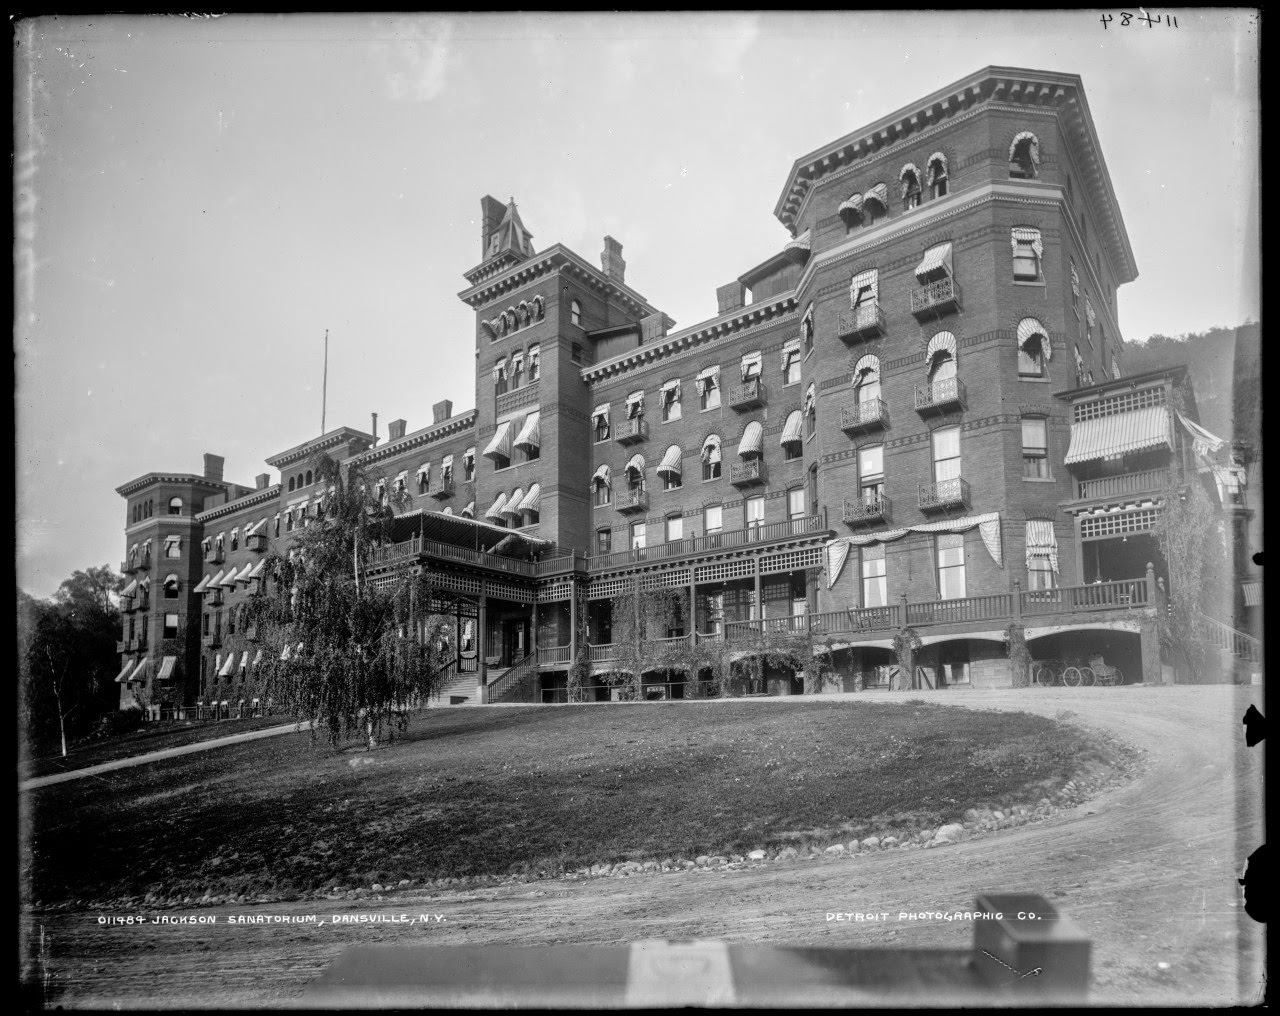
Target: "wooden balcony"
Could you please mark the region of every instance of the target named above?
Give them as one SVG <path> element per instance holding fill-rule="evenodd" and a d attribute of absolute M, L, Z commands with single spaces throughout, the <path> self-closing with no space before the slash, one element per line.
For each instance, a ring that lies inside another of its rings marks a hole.
<path fill-rule="evenodd" d="M 885 495 L 867 497 L 862 499 L 844 500 L 842 519 L 849 526 L 856 527 L 889 520 L 891 501 Z"/>
<path fill-rule="evenodd" d="M 571 646 L 561 646 L 539 647 L 537 651 L 539 666 L 566 666 L 570 663 Z"/>
<path fill-rule="evenodd" d="M 648 510 L 648 491 L 643 490 L 627 490 L 619 492 L 615 499 L 615 507 L 618 512 L 625 514 L 635 512 L 643 512 Z"/>
<path fill-rule="evenodd" d="M 455 495 L 455 486 L 452 478 L 444 479 L 442 478 L 435 483 L 430 491 L 430 497 L 440 500 L 447 499 Z"/>
<path fill-rule="evenodd" d="M 648 430 L 646 422 L 643 417 L 621 421 L 616 429 L 615 441 L 621 445 L 625 446 L 648 440 Z"/>
<path fill-rule="evenodd" d="M 587 563 L 590 571 L 596 571 L 633 564 L 640 561 L 651 562 L 689 556 L 697 556 L 735 548 L 788 540 L 820 532 L 826 529 L 826 520 L 821 514 L 766 524 L 759 524 L 740 529 L 710 533 L 699 537 L 690 537 L 645 548 L 621 551 L 591 557 Z"/>
<path fill-rule="evenodd" d="M 767 470 L 764 460 L 759 458 L 748 460 L 732 466 L 730 473 L 730 483 L 737 487 L 747 487 L 765 484 L 767 480 Z"/>
<path fill-rule="evenodd" d="M 840 315 L 838 320 L 837 333 L 840 338 L 849 343 L 863 341 L 883 335 L 885 331 L 885 317 L 878 303 L 860 306 Z"/>
<path fill-rule="evenodd" d="M 926 512 L 939 511 L 955 507 L 968 507 L 970 503 L 969 485 L 964 479 L 958 477 L 928 484 L 920 484 L 918 490 L 918 503 L 920 510 Z"/>
<path fill-rule="evenodd" d="M 850 434 L 866 432 L 887 427 L 889 423 L 888 419 L 887 404 L 881 399 L 877 398 L 862 402 L 844 406 L 841 410 L 841 429 Z"/>
<path fill-rule="evenodd" d="M 817 634 L 830 634 L 895 631 L 902 626 L 900 604 L 875 607 L 859 608 L 808 615 L 811 632 Z"/>
<path fill-rule="evenodd" d="M 124 639 L 120 640 L 117 640 L 116 647 L 116 654 L 122 654 L 128 652 L 130 649 L 130 640 Z"/>
<path fill-rule="evenodd" d="M 967 391 L 962 381 L 957 377 L 918 385 L 915 392 L 915 409 L 922 416 L 945 412 L 952 409 L 967 407 Z"/>
<path fill-rule="evenodd" d="M 1170 469 L 1165 468 L 1076 481 L 1076 500 L 1086 500 L 1162 491 L 1170 485 L 1173 475 Z"/>
<path fill-rule="evenodd" d="M 393 565 L 414 559 L 420 556 L 434 557 L 459 563 L 532 578 L 536 567 L 534 563 L 427 539 L 416 537 L 406 541 L 374 548 L 368 561 L 371 566 L 382 566 Z"/>
<path fill-rule="evenodd" d="M 948 277 L 913 290 L 911 294 L 911 312 L 917 319 L 922 320 L 942 316 L 962 309 L 960 288 L 953 278 Z"/>
<path fill-rule="evenodd" d="M 1155 605 L 1155 596 L 1145 577 L 1075 586 L 1062 587 L 1021 592 L 1021 611 L 1023 615 L 1063 614 L 1084 611 L 1128 609 Z"/>
<path fill-rule="evenodd" d="M 934 624 L 976 621 L 998 621 L 1012 616 L 1012 593 L 990 595 L 906 604 L 906 625 L 911 626 L 924 626 Z"/>
<path fill-rule="evenodd" d="M 766 395 L 765 388 L 758 378 L 751 378 L 738 385 L 734 385 L 729 388 L 729 408 L 736 410 L 745 410 L 763 406 L 766 401 Z"/>

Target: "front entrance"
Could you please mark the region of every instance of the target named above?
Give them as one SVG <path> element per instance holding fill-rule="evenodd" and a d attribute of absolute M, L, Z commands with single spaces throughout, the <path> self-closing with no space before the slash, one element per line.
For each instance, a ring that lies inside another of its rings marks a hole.
<path fill-rule="evenodd" d="M 525 657 L 529 651 L 529 643 L 530 623 L 528 617 L 512 618 L 503 620 L 501 627 L 501 658 L 499 666 L 510 667 Z"/>

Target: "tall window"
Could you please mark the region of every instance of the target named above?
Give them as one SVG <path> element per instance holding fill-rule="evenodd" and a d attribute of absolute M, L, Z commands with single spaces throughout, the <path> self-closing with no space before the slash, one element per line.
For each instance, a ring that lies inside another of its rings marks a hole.
<path fill-rule="evenodd" d="M 605 528 L 597 531 L 596 536 L 596 549 L 597 555 L 603 556 L 611 553 L 612 549 L 612 533 L 611 529 Z"/>
<path fill-rule="evenodd" d="M 538 380 L 540 376 L 540 346 L 537 344 L 529 346 L 528 355 L 529 362 L 528 367 L 528 381 L 531 383 Z"/>
<path fill-rule="evenodd" d="M 806 518 L 806 500 L 803 486 L 790 489 L 787 493 L 788 509 L 789 518 L 793 520 Z"/>
<path fill-rule="evenodd" d="M 683 517 L 679 515 L 674 515 L 666 518 L 665 523 L 665 538 L 666 542 L 678 541 L 683 539 Z"/>
<path fill-rule="evenodd" d="M 880 370 L 878 358 L 872 355 L 868 355 L 861 358 L 855 367 L 854 375 L 855 393 L 856 404 L 860 407 L 876 408 L 877 403 L 881 396 Z"/>
<path fill-rule="evenodd" d="M 953 484 L 961 477 L 960 440 L 960 427 L 955 426 L 938 429 L 932 432 L 933 479 L 936 484 Z"/>
<path fill-rule="evenodd" d="M 1049 478 L 1047 446 L 1047 422 L 1045 418 L 1023 418 L 1021 422 L 1023 471 L 1024 478 Z"/>
<path fill-rule="evenodd" d="M 181 515 L 183 503 L 181 497 L 174 497 L 170 499 L 168 506 L 168 514 L 172 516 Z"/>
<path fill-rule="evenodd" d="M 171 537 L 166 539 L 165 544 L 165 557 L 168 559 L 181 559 L 181 537 Z"/>
<path fill-rule="evenodd" d="M 507 364 L 505 360 L 501 360 L 495 365 L 493 376 L 495 387 L 495 395 L 505 394 L 508 390 Z"/>
<path fill-rule="evenodd" d="M 595 413 L 593 418 L 594 426 L 594 439 L 597 443 L 607 441 L 610 436 L 610 421 L 607 406 L 602 413 L 600 410 Z"/>
<path fill-rule="evenodd" d="M 939 534 L 936 539 L 938 590 L 940 599 L 954 599 L 966 597 L 964 539 L 963 534 Z"/>
<path fill-rule="evenodd" d="M 719 532 L 723 529 L 723 510 L 721 505 L 713 505 L 705 507 L 703 512 L 704 520 L 704 533 L 709 534 Z"/>
<path fill-rule="evenodd" d="M 909 164 L 901 171 L 900 180 L 903 205 L 904 210 L 909 210 L 919 206 L 921 198 L 921 186 L 918 172 L 913 164 Z"/>
<path fill-rule="evenodd" d="M 664 491 L 676 490 L 682 488 L 682 477 L 680 472 L 669 470 L 663 471 L 663 487 Z"/>
<path fill-rule="evenodd" d="M 1039 160 L 1039 146 L 1037 137 L 1030 132 L 1021 132 L 1015 138 L 1011 145 L 1009 156 L 1009 171 L 1012 178 L 1030 179 L 1037 175 Z"/>
<path fill-rule="evenodd" d="M 631 550 L 641 550 L 645 548 L 646 532 L 646 525 L 642 522 L 633 522 L 629 528 L 629 537 Z"/>
<path fill-rule="evenodd" d="M 1029 556 L 1027 560 L 1028 570 L 1028 590 L 1049 590 L 1055 587 L 1054 575 L 1049 558 L 1045 556 Z"/>
<path fill-rule="evenodd" d="M 597 507 L 602 506 L 608 506 L 611 502 L 611 491 L 608 481 L 597 478 L 594 484 L 594 502 Z"/>
<path fill-rule="evenodd" d="M 885 546 L 882 542 L 865 546 L 861 551 L 862 607 L 882 607 L 888 605 L 887 592 Z"/>
<path fill-rule="evenodd" d="M 663 387 L 662 396 L 663 410 L 662 412 L 664 423 L 681 419 L 682 414 L 681 401 L 681 384 L 677 381 Z"/>
<path fill-rule="evenodd" d="M 763 525 L 764 515 L 765 499 L 762 494 L 745 498 L 745 521 L 747 529 L 754 529 Z"/>
<path fill-rule="evenodd" d="M 644 478 L 643 471 L 639 468 L 628 466 L 625 472 L 629 490 L 633 492 L 644 490 Z"/>
<path fill-rule="evenodd" d="M 884 494 L 883 444 L 870 447 L 861 448 L 858 453 L 860 493 L 863 505 L 871 506 L 878 505 Z"/>
<path fill-rule="evenodd" d="M 784 386 L 800 382 L 800 350 L 797 346 L 783 351 L 782 358 L 782 382 Z"/>
<path fill-rule="evenodd" d="M 704 411 L 721 407 L 721 397 L 718 368 L 709 369 L 700 375 L 698 381 L 700 404 L 700 409 Z"/>
<path fill-rule="evenodd" d="M 576 300 L 572 300 L 570 306 L 570 321 L 572 325 L 581 327 L 581 304 Z"/>
<path fill-rule="evenodd" d="M 166 613 L 164 616 L 163 638 L 170 639 L 178 637 L 179 619 L 179 615 L 176 613 Z"/>
<path fill-rule="evenodd" d="M 719 438 L 713 434 L 704 443 L 701 455 L 703 480 L 708 481 L 721 477 L 721 448 Z"/>
<path fill-rule="evenodd" d="M 512 357 L 511 370 L 511 382 L 510 386 L 512 390 L 518 389 L 520 387 L 524 368 L 523 355 L 517 355 Z"/>
<path fill-rule="evenodd" d="M 1043 248 L 1040 230 L 1028 227 L 1018 227 L 1013 229 L 1011 238 L 1013 261 L 1013 276 L 1016 281 L 1041 281 L 1041 259 L 1043 255 Z"/>
<path fill-rule="evenodd" d="M 1019 324 L 1017 330 L 1018 354 L 1018 372 L 1020 377 L 1043 377 L 1045 373 L 1045 363 L 1050 354 L 1051 348 L 1045 328 L 1039 321 L 1033 318 L 1024 318 Z"/>
<path fill-rule="evenodd" d="M 929 160 L 926 171 L 926 176 L 933 198 L 938 198 L 944 196 L 948 193 L 948 178 L 946 158 L 942 153 L 935 153 Z"/>

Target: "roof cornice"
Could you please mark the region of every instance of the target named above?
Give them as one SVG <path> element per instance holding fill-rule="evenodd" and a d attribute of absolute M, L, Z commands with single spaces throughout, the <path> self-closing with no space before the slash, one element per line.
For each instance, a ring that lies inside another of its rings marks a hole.
<path fill-rule="evenodd" d="M 994 101 L 1016 108 L 1039 107 L 1063 116 L 1064 133 L 1075 141 L 1079 159 L 1085 169 L 1089 193 L 1102 197 L 1095 205 L 1107 235 L 1108 256 L 1121 283 L 1137 278 L 1137 269 L 1079 75 L 1045 71 L 989 66 L 881 119 L 795 160 L 773 213 L 794 236 L 797 217 L 811 188 L 833 172 L 846 168 L 928 128 L 933 128 L 981 102 Z"/>
<path fill-rule="evenodd" d="M 336 446 L 349 440 L 363 441 L 372 444 L 374 439 L 372 435 L 349 427 L 342 427 L 264 459 L 267 464 L 276 467 L 285 466 L 304 459 L 311 454 Z"/>
<path fill-rule="evenodd" d="M 156 483 L 183 483 L 221 491 L 235 485 L 229 481 L 218 481 L 196 474 L 166 473 L 153 472 L 145 474 L 115 488 L 116 493 L 126 497 Z"/>
<path fill-rule="evenodd" d="M 367 451 L 356 458 L 362 464 L 374 463 L 474 428 L 478 415 L 476 408 L 468 411 L 384 445 Z"/>
<path fill-rule="evenodd" d="M 557 270 L 573 275 L 591 287 L 606 293 L 622 303 L 639 316 L 644 316 L 657 310 L 639 293 L 596 269 L 574 252 L 559 243 L 458 294 L 460 299 L 477 310 L 509 292 Z"/>
<path fill-rule="evenodd" d="M 281 484 L 277 483 L 268 487 L 257 490 L 236 500 L 225 503 L 195 514 L 194 518 L 197 522 L 202 523 L 232 514 L 242 509 L 249 508 L 276 500 L 281 490 Z"/>
<path fill-rule="evenodd" d="M 792 290 L 726 313 L 702 323 L 668 336 L 661 341 L 642 346 L 633 351 L 581 370 L 581 377 L 589 383 L 598 382 L 623 371 L 661 359 L 773 320 L 794 314 L 797 307 L 797 292 Z"/>

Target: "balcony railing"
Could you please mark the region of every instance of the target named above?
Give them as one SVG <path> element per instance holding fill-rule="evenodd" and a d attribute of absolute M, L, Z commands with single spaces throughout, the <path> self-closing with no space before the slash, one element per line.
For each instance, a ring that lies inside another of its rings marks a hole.
<path fill-rule="evenodd" d="M 146 632 L 143 631 L 138 633 L 135 637 L 129 640 L 128 651 L 138 651 L 145 650 L 148 645 L 148 638 Z"/>
<path fill-rule="evenodd" d="M 877 607 L 855 608 L 847 610 L 814 614 L 810 615 L 810 630 L 816 634 L 829 634 L 875 632 L 897 630 L 902 626 L 900 606 L 895 604 Z"/>
<path fill-rule="evenodd" d="M 765 388 L 758 378 L 751 378 L 737 385 L 731 386 L 729 390 L 729 407 L 734 410 L 749 409 L 764 405 L 766 400 Z"/>
<path fill-rule="evenodd" d="M 121 654 L 130 651 L 130 640 L 124 639 L 116 641 L 116 653 Z"/>
<path fill-rule="evenodd" d="M 963 478 L 957 477 L 929 484 L 920 484 L 918 488 L 918 504 L 921 511 L 936 511 L 951 507 L 966 506 L 970 504 L 969 484 Z"/>
<path fill-rule="evenodd" d="M 615 441 L 624 446 L 644 441 L 648 436 L 647 424 L 643 417 L 640 417 L 621 421 L 616 429 Z"/>
<path fill-rule="evenodd" d="M 1007 593 L 993 595 L 941 600 L 918 603 L 908 603 L 906 607 L 907 626 L 913 626 L 970 621 L 998 620 L 1010 617 L 1012 609 L 1012 595 Z"/>
<path fill-rule="evenodd" d="M 751 486 L 763 484 L 767 481 L 767 472 L 764 460 L 758 458 L 745 461 L 740 464 L 733 465 L 730 472 L 730 483 L 735 486 Z"/>
<path fill-rule="evenodd" d="M 538 647 L 538 665 L 568 665 L 570 661 L 571 646 Z"/>
<path fill-rule="evenodd" d="M 246 537 L 246 549 L 258 552 L 265 552 L 268 546 L 266 533 L 255 532 Z"/>
<path fill-rule="evenodd" d="M 937 381 L 925 383 L 917 386 L 915 394 L 915 408 L 922 416 L 956 407 L 964 408 L 967 404 L 967 391 L 962 381 L 956 377 Z"/>
<path fill-rule="evenodd" d="M 617 493 L 614 506 L 618 512 L 623 513 L 639 512 L 648 510 L 648 494 L 647 490 L 625 490 Z"/>
<path fill-rule="evenodd" d="M 430 496 L 436 499 L 442 500 L 453 496 L 455 492 L 455 486 L 452 478 L 438 480 L 430 491 Z"/>
<path fill-rule="evenodd" d="M 606 663 L 614 661 L 617 657 L 617 647 L 611 643 L 610 644 L 592 645 L 586 645 L 586 652 L 589 663 Z"/>
<path fill-rule="evenodd" d="M 225 559 L 225 551 L 223 547 L 214 544 L 205 555 L 205 560 L 212 563 L 222 563 Z"/>
<path fill-rule="evenodd" d="M 962 309 L 960 288 L 953 278 L 947 277 L 913 290 L 911 294 L 911 313 L 918 318 L 934 317 Z"/>
<path fill-rule="evenodd" d="M 882 399 L 877 398 L 841 407 L 841 428 L 847 432 L 861 432 L 888 426 L 888 416 L 887 405 Z"/>
<path fill-rule="evenodd" d="M 1114 609 L 1127 609 L 1152 605 L 1151 592 L 1145 579 L 1140 578 L 1021 592 L 1021 612 L 1026 615 L 1060 614 L 1083 610 Z"/>
<path fill-rule="evenodd" d="M 879 494 L 853 500 L 846 499 L 843 503 L 843 521 L 850 526 L 858 526 L 888 519 L 892 501 L 885 496 Z"/>
<path fill-rule="evenodd" d="M 885 317 L 877 302 L 866 306 L 860 306 L 840 315 L 838 320 L 837 335 L 847 342 L 861 341 L 884 334 L 885 328 Z"/>
<path fill-rule="evenodd" d="M 698 537 L 691 537 L 650 547 L 616 552 L 590 557 L 587 563 L 590 570 L 595 571 L 644 561 L 648 562 L 699 554 L 793 538 L 819 532 L 825 529 L 825 519 L 821 514 L 766 524 L 758 524 L 740 529 L 717 532 Z"/>
<path fill-rule="evenodd" d="M 1081 499 L 1090 499 L 1162 490 L 1169 486 L 1172 475 L 1170 469 L 1159 469 L 1084 480 L 1078 480 L 1076 484 L 1076 498 Z"/>
<path fill-rule="evenodd" d="M 585 571 L 588 563 L 586 555 L 576 552 L 535 562 L 534 572 L 538 577 L 558 574 L 573 571 Z"/>
<path fill-rule="evenodd" d="M 409 540 L 376 548 L 370 554 L 369 565 L 387 565 L 425 555 L 511 574 L 532 577 L 535 573 L 535 563 L 511 558 L 422 538 L 416 537 Z"/>

